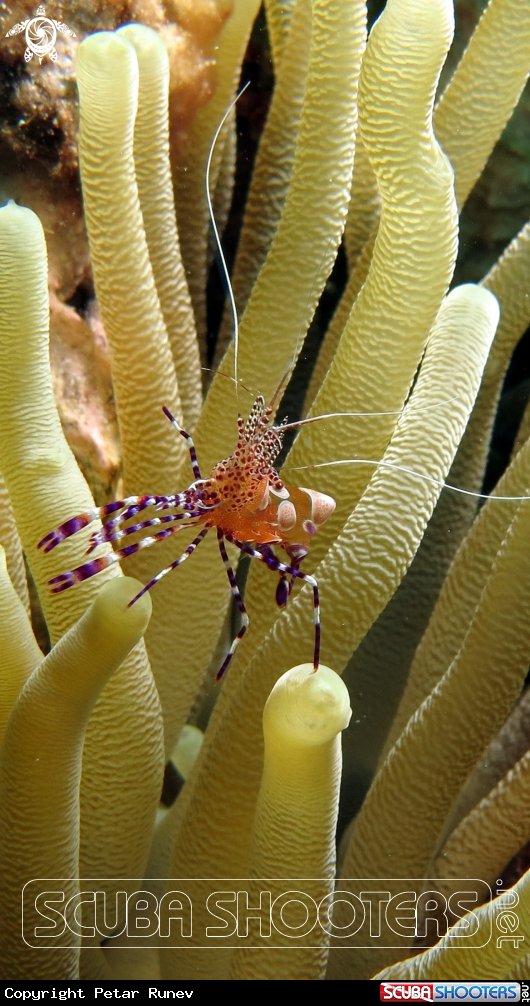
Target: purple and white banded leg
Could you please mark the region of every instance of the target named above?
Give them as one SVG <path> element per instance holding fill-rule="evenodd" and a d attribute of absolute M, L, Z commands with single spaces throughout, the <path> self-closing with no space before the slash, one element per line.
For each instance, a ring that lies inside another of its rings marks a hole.
<path fill-rule="evenodd" d="M 242 624 L 230 647 L 230 648 L 216 676 L 216 681 L 220 681 L 230 663 L 234 653 L 239 643 L 243 637 L 249 625 L 249 619 L 248 614 L 244 606 L 243 600 L 237 584 L 235 576 L 230 564 L 229 558 L 224 543 L 224 534 L 217 528 L 217 536 L 220 553 L 226 570 L 232 593 L 239 610 L 242 620 Z"/>
<path fill-rule="evenodd" d="M 292 566 L 286 564 L 277 559 L 272 552 L 262 552 L 245 543 L 238 541 L 226 533 L 225 538 L 246 554 L 263 562 L 272 569 L 282 574 L 301 579 L 311 585 L 313 592 L 314 622 L 314 671 L 318 670 L 320 658 L 320 646 L 321 634 L 320 611 L 319 593 L 317 581 L 311 576 Z"/>
<path fill-rule="evenodd" d="M 83 564 L 76 568 L 53 577 L 47 582 L 52 589 L 51 593 L 59 593 L 77 583 L 87 579 L 107 568 L 114 563 L 156 543 L 186 527 L 197 525 L 182 524 L 164 529 L 151 536 L 144 538 L 137 542 Z M 139 593 L 132 601 L 136 600 L 159 579 L 182 561 L 182 557 L 164 570 Z M 195 539 L 194 547 L 202 537 L 199 535 L 199 539 Z M 188 550 L 183 556 L 187 557 Z M 195 549 L 190 547 L 192 552 Z"/>
<path fill-rule="evenodd" d="M 129 535 L 137 532 L 149 527 L 169 523 L 192 520 L 203 515 L 203 510 L 194 510 L 179 514 L 166 515 L 149 519 L 125 528 L 117 529 L 109 522 L 97 531 L 92 534 L 86 554 L 90 554 L 98 545 L 112 542 L 120 540 Z"/>
<path fill-rule="evenodd" d="M 107 504 L 99 508 L 94 507 L 68 520 L 51 531 L 36 546 L 43 549 L 46 554 L 59 544 L 96 520 L 103 518 L 119 511 L 124 511 L 112 520 L 107 522 L 106 527 L 111 529 L 150 506 L 161 504 L 189 509 L 194 509 L 187 501 L 186 493 L 182 493 L 175 496 L 133 496 Z"/>
<path fill-rule="evenodd" d="M 163 569 L 150 581 L 145 585 L 142 589 L 129 603 L 127 607 L 131 607 L 135 602 L 154 586 L 157 582 L 174 569 L 181 565 L 195 550 L 208 533 L 210 527 L 205 527 L 200 533 L 188 546 L 184 552 L 174 561 L 169 565 Z"/>
<path fill-rule="evenodd" d="M 184 430 L 180 426 L 175 418 L 166 406 L 162 406 L 162 410 L 179 434 L 187 441 L 191 465 L 196 481 L 202 481 L 202 478 L 198 464 L 195 446 L 192 437 Z"/>

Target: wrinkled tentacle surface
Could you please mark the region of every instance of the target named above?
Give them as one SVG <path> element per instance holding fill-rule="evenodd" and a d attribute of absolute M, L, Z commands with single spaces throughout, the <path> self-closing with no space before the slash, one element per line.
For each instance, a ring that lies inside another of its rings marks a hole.
<path fill-rule="evenodd" d="M 48 556 L 35 545 L 52 528 L 73 515 L 93 509 L 94 502 L 64 437 L 53 397 L 48 350 L 48 290 L 44 234 L 38 218 L 31 211 L 11 203 L 0 210 L 0 390 L 0 462 L 20 536 L 37 588 L 53 645 L 81 617 L 106 580 L 120 575 L 117 564 L 97 578 L 88 581 L 64 596 L 49 594 L 48 578 L 80 562 L 87 544 L 88 528 Z M 116 887 L 113 878 L 141 876 L 146 862 L 161 781 L 162 761 L 160 707 L 143 644 L 137 645 L 105 686 L 89 721 L 84 744 L 80 796 L 80 875 L 108 878 L 109 891 Z"/>

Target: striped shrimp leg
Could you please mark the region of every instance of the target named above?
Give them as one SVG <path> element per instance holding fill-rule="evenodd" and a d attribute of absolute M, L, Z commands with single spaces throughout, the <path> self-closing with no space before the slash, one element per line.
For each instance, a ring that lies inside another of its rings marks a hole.
<path fill-rule="evenodd" d="M 77 583 L 87 579 L 107 568 L 111 565 L 143 549 L 148 547 L 190 525 L 184 524 L 167 528 L 116 551 L 92 560 L 72 570 L 58 575 L 48 581 L 52 593 L 59 593 Z M 172 568 L 179 564 L 180 560 L 164 570 L 152 581 L 133 599 L 132 603 Z M 209 530 L 205 529 L 200 538 Z"/>
<path fill-rule="evenodd" d="M 203 511 L 199 510 L 194 510 L 178 514 L 165 515 L 160 517 L 155 517 L 124 528 L 116 528 L 115 522 L 109 522 L 97 531 L 92 534 L 86 554 L 90 554 L 98 545 L 118 541 L 127 536 L 150 527 L 163 524 L 189 520 L 203 516 Z"/>
<path fill-rule="evenodd" d="M 224 537 L 222 532 L 218 529 L 217 534 L 220 553 L 224 563 L 233 596 L 238 607 L 242 621 L 242 625 L 234 639 L 226 656 L 216 676 L 216 680 L 220 681 L 230 663 L 237 646 L 243 637 L 249 625 L 249 618 L 244 605 L 229 559 L 224 543 Z"/>
<path fill-rule="evenodd" d="M 96 520 L 110 515 L 120 510 L 125 511 L 106 524 L 113 527 L 151 505 L 165 502 L 169 497 L 155 496 L 143 496 L 135 497 L 131 496 L 121 500 L 109 503 L 99 508 L 94 507 L 68 520 L 51 531 L 36 546 L 43 549 L 46 554 L 59 544 Z M 180 499 L 180 497 L 170 497 L 173 499 Z M 180 504 L 172 503 L 176 506 Z"/>
<path fill-rule="evenodd" d="M 294 567 L 283 563 L 270 553 L 264 554 L 245 543 L 238 541 L 226 533 L 225 538 L 246 554 L 263 562 L 272 570 L 298 578 L 310 584 L 313 591 L 314 623 L 314 671 L 318 670 L 320 658 L 321 626 L 320 617 L 320 606 L 318 585 L 316 579 Z"/>
<path fill-rule="evenodd" d="M 185 492 L 180 494 L 165 496 L 130 497 L 137 502 L 128 506 L 116 517 L 105 523 L 105 527 L 113 527 L 128 520 L 147 508 L 153 505 L 156 510 L 167 508 L 183 508 L 187 510 L 193 509 L 193 505 L 189 504 L 187 493 Z"/>
<path fill-rule="evenodd" d="M 187 441 L 191 466 L 194 474 L 195 480 L 202 481 L 202 478 L 198 464 L 195 446 L 192 437 L 187 432 L 182 429 L 175 418 L 166 406 L 162 406 L 162 410 L 179 434 Z"/>
<path fill-rule="evenodd" d="M 162 578 L 174 569 L 181 565 L 194 551 L 207 534 L 210 527 L 205 527 L 178 558 L 168 566 L 162 570 L 150 581 L 142 589 L 129 603 L 127 607 L 130 607 Z M 165 532 L 159 532 L 160 536 Z M 176 530 L 182 529 L 178 527 Z M 132 549 L 134 546 L 130 546 Z"/>

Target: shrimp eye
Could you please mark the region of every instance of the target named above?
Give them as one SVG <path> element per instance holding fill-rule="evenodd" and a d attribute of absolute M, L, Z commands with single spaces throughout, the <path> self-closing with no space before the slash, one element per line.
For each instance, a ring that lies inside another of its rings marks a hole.
<path fill-rule="evenodd" d="M 295 507 L 291 501 L 282 501 L 278 507 L 277 514 L 277 522 L 279 530 L 283 532 L 288 532 L 296 524 L 297 516 Z"/>
<path fill-rule="evenodd" d="M 299 487 L 310 496 L 312 502 L 311 513 L 312 522 L 318 527 L 322 526 L 329 517 L 334 511 L 336 507 L 336 503 L 334 499 L 328 495 L 303 487 Z"/>

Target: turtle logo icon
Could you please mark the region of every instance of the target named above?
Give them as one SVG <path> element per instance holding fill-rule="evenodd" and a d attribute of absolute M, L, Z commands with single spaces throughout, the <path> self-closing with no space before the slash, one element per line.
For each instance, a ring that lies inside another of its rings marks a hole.
<path fill-rule="evenodd" d="M 35 17 L 18 23 L 6 33 L 6 37 L 13 36 L 25 31 L 27 46 L 24 56 L 25 61 L 28 62 L 32 59 L 33 55 L 37 55 L 41 64 L 44 56 L 49 55 L 50 59 L 55 62 L 57 55 L 55 44 L 58 32 L 64 35 L 76 37 L 74 32 L 65 24 L 56 20 L 46 17 L 44 6 L 38 6 Z"/>

